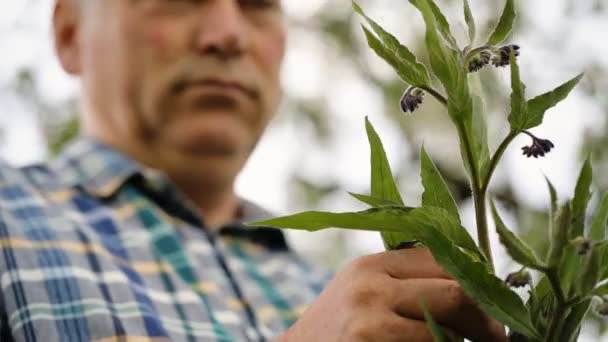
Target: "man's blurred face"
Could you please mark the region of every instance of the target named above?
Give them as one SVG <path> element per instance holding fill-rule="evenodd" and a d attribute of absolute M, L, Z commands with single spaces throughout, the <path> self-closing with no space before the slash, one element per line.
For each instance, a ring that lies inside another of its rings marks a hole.
<path fill-rule="evenodd" d="M 82 78 L 87 113 L 85 126 L 88 131 L 106 141 L 129 150 L 144 146 L 153 156 L 144 162 L 181 176 L 193 175 L 212 178 L 235 175 L 242 167 L 277 107 L 280 99 L 279 72 L 284 54 L 286 34 L 280 0 L 81 0 L 85 4 L 79 30 L 79 66 L 77 72 Z"/>

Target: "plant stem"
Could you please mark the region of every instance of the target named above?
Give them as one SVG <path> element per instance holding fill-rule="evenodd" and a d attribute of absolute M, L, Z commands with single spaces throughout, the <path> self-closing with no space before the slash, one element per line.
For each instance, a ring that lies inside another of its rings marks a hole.
<path fill-rule="evenodd" d="M 519 133 L 511 131 L 505 138 L 501 143 L 492 157 L 489 166 L 487 173 L 484 178 L 482 184 L 481 189 L 484 193 L 487 192 L 491 179 L 496 168 L 508 146 L 514 139 Z"/>
<path fill-rule="evenodd" d="M 550 322 L 544 342 L 560 342 L 560 335 L 562 328 L 563 323 L 566 317 L 566 312 L 567 306 L 558 304 L 553 314 L 554 314 Z"/>
<path fill-rule="evenodd" d="M 426 91 L 438 100 L 438 101 L 447 106 L 448 102 L 446 98 L 436 90 L 433 88 L 429 86 L 420 86 L 419 88 L 424 90 L 425 91 Z"/>
<path fill-rule="evenodd" d="M 473 195 L 474 199 L 476 219 L 477 225 L 477 233 L 479 246 L 486 257 L 491 267 L 492 271 L 494 271 L 494 267 L 491 247 L 489 238 L 487 221 L 486 212 L 486 193 L 481 191 L 474 191 Z"/>
<path fill-rule="evenodd" d="M 568 308 L 563 291 L 561 287 L 559 278 L 555 268 L 548 268 L 545 272 L 549 280 L 556 299 L 557 305 L 550 322 L 545 340 L 547 342 L 559 341 L 561 329 L 561 327 L 566 317 L 566 312 Z"/>
<path fill-rule="evenodd" d="M 473 194 L 476 219 L 478 243 L 481 250 L 486 257 L 493 272 L 494 268 L 492 253 L 488 230 L 486 210 L 486 190 L 483 190 L 481 186 L 481 181 L 478 173 L 479 171 L 474 163 L 474 158 L 472 148 L 464 127 L 460 125 L 459 130 L 460 137 L 463 142 L 463 147 L 464 147 L 470 172 L 471 184 Z"/>

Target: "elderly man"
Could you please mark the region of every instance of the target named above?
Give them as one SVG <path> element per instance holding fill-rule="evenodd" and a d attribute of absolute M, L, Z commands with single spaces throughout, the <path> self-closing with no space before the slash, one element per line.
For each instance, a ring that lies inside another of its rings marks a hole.
<path fill-rule="evenodd" d="M 57 56 L 66 71 L 81 78 L 83 135 L 53 163 L 18 170 L 0 165 L 0 341 L 431 341 L 418 300 L 424 298 L 434 316 L 445 328 L 474 340 L 506 340 L 501 325 L 484 315 L 423 248 L 386 252 L 357 259 L 336 275 L 325 287 L 321 274 L 290 251 L 280 231 L 269 228 L 245 228 L 237 222 L 268 217 L 267 213 L 234 195 L 234 181 L 278 106 L 280 97 L 279 72 L 285 49 L 286 32 L 280 0 L 55 0 L 53 27 Z"/>

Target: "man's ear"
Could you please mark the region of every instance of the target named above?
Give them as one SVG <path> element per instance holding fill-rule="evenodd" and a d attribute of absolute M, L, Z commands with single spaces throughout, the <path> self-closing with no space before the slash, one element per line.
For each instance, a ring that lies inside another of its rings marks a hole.
<path fill-rule="evenodd" d="M 81 28 L 81 16 L 82 14 L 80 0 L 55 0 L 53 16 L 53 23 L 54 45 L 60 62 L 65 71 L 75 76 L 81 72 L 80 47 L 80 41 L 79 37 Z"/>

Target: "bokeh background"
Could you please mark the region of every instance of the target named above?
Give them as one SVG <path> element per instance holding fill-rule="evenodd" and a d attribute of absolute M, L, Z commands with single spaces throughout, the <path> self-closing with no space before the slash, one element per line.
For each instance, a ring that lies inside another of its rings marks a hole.
<path fill-rule="evenodd" d="M 406 86 L 387 65 L 367 48 L 360 25 L 347 0 L 283 0 L 289 23 L 289 44 L 282 77 L 285 97 L 280 110 L 238 181 L 237 188 L 240 194 L 279 214 L 315 209 L 334 210 L 355 210 L 364 208 L 347 195 L 347 191 L 365 193 L 369 192 L 369 153 L 363 119 L 368 115 L 382 137 L 405 201 L 410 205 L 419 205 L 421 192 L 418 151 L 423 143 L 447 179 L 463 211 L 466 227 L 475 227 L 471 199 L 456 143 L 456 133 L 442 108 L 430 96 L 414 115 L 404 115 L 399 110 L 398 101 Z M 608 189 L 608 98 L 608 0 L 519 0 L 519 15 L 511 42 L 521 46 L 520 62 L 522 75 L 530 96 L 545 92 L 582 71 L 587 71 L 584 80 L 568 99 L 549 111 L 542 126 L 531 130 L 538 136 L 552 140 L 557 147 L 546 158 L 529 160 L 521 155 L 520 147 L 529 143 L 528 138 L 520 136 L 507 151 L 490 188 L 508 224 L 529 240 L 540 253 L 546 249 L 548 194 L 544 180 L 545 175 L 554 183 L 562 200 L 572 195 L 577 174 L 586 155 L 593 156 L 595 181 L 591 211 L 597 204 L 597 194 Z M 51 44 L 50 21 L 53 0 L 7 0 L 0 2 L 0 157 L 17 166 L 43 161 L 52 158 L 64 144 L 78 134 L 79 82 L 65 74 L 56 61 Z M 330 230 L 316 233 L 288 231 L 288 238 L 296 250 L 327 268 L 338 269 L 357 256 L 383 250 L 382 243 L 377 233 Z M 359 0 L 366 12 L 425 60 L 422 17 L 406 0 Z M 507 131 L 509 69 L 484 68 L 481 72 L 488 101 L 491 148 L 495 148 Z M 488 35 L 503 7 L 503 1 L 470 0 L 481 40 Z M 464 47 L 466 34 L 461 0 L 439 0 L 458 40 Z M 516 269 L 492 234 L 499 274 L 503 276 Z M 592 318 L 585 328 L 584 340 L 597 341 L 606 324 L 598 318 Z"/>

